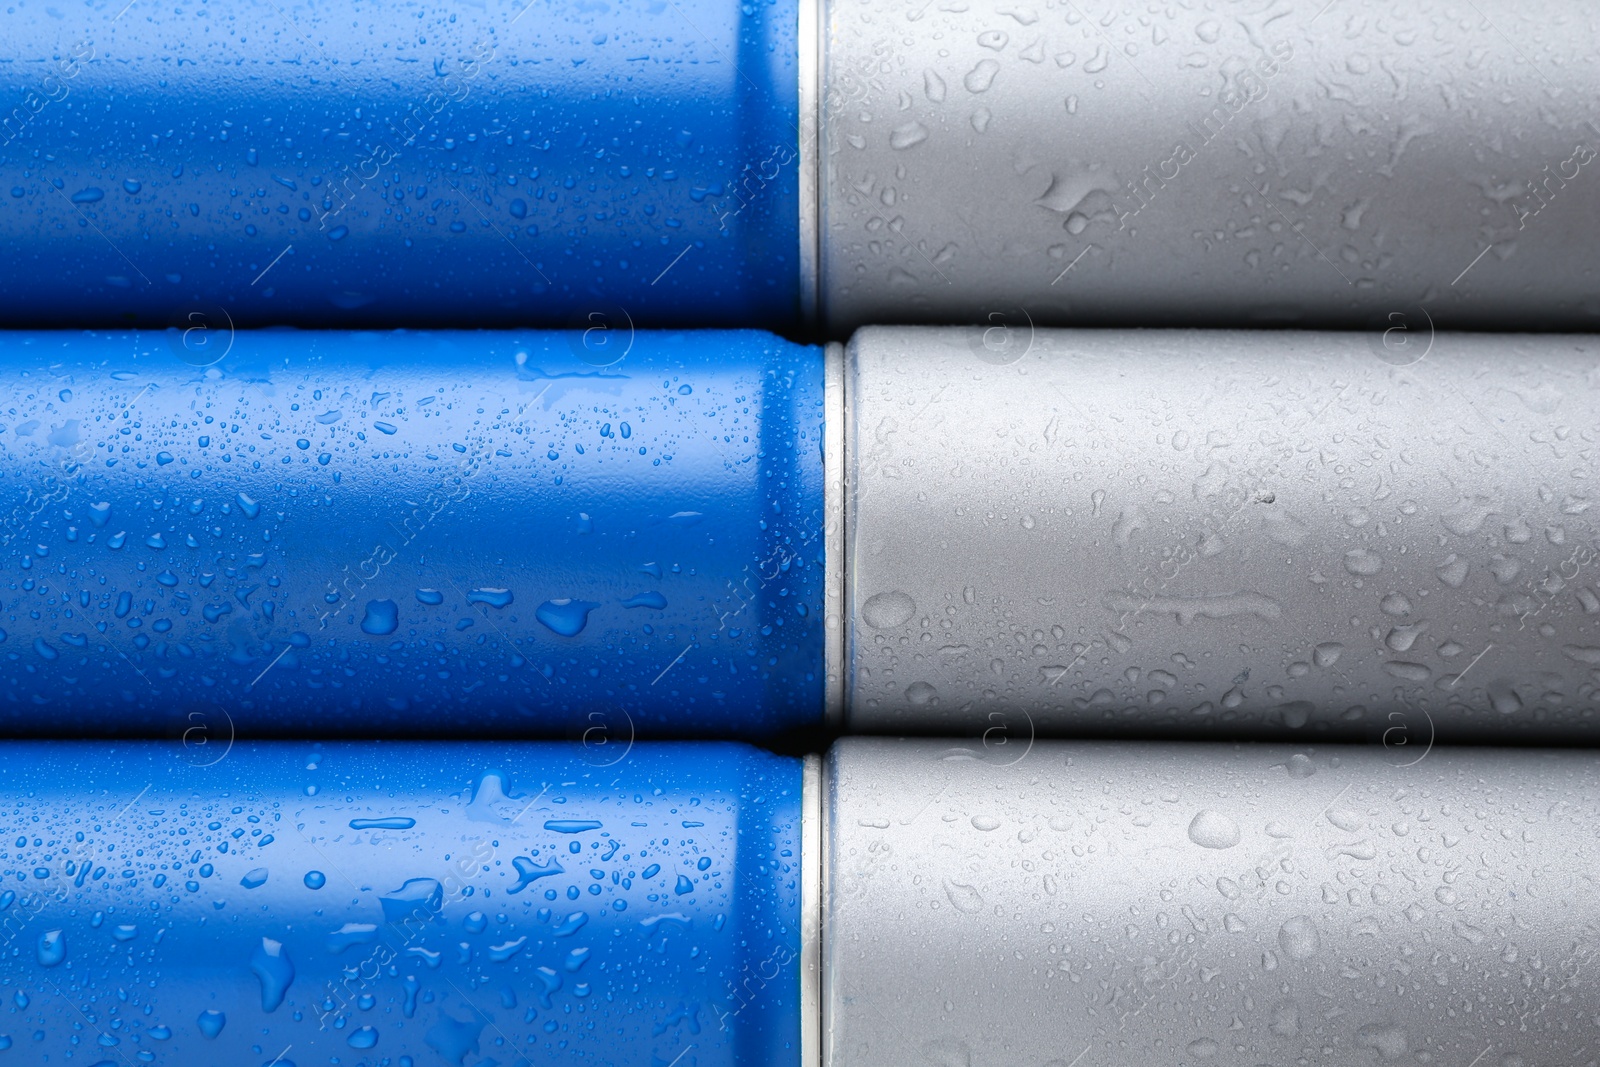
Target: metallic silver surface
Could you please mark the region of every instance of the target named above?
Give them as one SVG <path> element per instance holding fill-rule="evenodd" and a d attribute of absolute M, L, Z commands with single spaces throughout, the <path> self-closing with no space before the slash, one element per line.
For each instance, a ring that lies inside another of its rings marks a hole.
<path fill-rule="evenodd" d="M 848 465 L 846 450 L 848 415 L 844 346 L 832 342 L 824 348 L 824 422 L 825 652 L 825 717 L 829 727 L 838 729 L 844 722 L 847 630 L 847 615 L 845 611 L 846 567 L 845 501 Z"/>
<path fill-rule="evenodd" d="M 1041 742 L 1024 761 L 1007 765 L 979 746 L 952 749 L 950 742 L 846 739 L 829 756 L 830 906 L 826 921 L 827 1062 L 832 1067 L 1203 1067 L 1208 1064 L 1425 1064 L 1464 1067 L 1592 1063 L 1600 1053 L 1594 968 L 1600 951 L 1600 890 L 1594 879 L 1600 763 L 1594 753 L 1439 748 L 1410 768 L 1391 765 L 1392 751 L 1370 748 Z"/>
<path fill-rule="evenodd" d="M 812 753 L 804 758 L 802 784 L 801 896 L 800 1011 L 801 1034 L 800 1067 L 823 1067 L 822 1043 L 821 988 L 822 956 L 821 928 L 824 903 L 823 843 L 826 839 L 823 820 L 823 795 L 822 758 Z"/>
<path fill-rule="evenodd" d="M 818 127 L 820 115 L 821 38 L 822 0 L 798 0 L 798 101 L 799 256 L 799 286 L 802 323 L 807 326 L 815 325 L 818 315 L 818 261 L 819 243 L 818 212 L 819 206 Z"/>
<path fill-rule="evenodd" d="M 910 328 L 861 330 L 850 344 L 849 721 L 855 730 L 974 733 L 994 728 L 1139 736 L 1316 736 L 1400 742 L 1530 739 L 1594 742 L 1600 662 L 1600 512 L 1593 508 L 1600 419 L 1600 340 L 1589 336 L 1439 335 L 1283 332 L 1074 331 Z"/>
<path fill-rule="evenodd" d="M 985 322 L 992 313 L 1056 324 L 1365 326 L 1421 305 L 1448 327 L 1593 329 L 1600 316 L 1600 281 L 1593 252 L 1600 230 L 1595 87 L 1600 76 L 1600 7 L 1587 0 L 1394 4 L 1372 0 L 1198 0 L 1177 5 L 1111 0 L 1006 3 L 918 0 L 827 0 L 823 133 L 823 312 L 836 336 L 872 322 Z"/>

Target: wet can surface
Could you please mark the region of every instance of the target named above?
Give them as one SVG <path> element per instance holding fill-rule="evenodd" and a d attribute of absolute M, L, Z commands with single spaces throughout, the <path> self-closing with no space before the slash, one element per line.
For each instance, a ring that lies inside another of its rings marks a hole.
<path fill-rule="evenodd" d="M 249 333 L 211 338 L 204 368 L 179 331 L 145 333 L 0 335 L 0 440 L 4 441 L 3 719 L 12 734 L 161 736 L 183 732 L 194 715 L 256 736 L 318 733 L 534 736 L 763 735 L 818 722 L 823 714 L 822 370 L 819 352 L 755 333 L 630 333 L 601 361 L 587 333 Z"/>
<path fill-rule="evenodd" d="M 1594 174 L 1600 137 L 1589 108 L 1600 19 L 1585 0 L 1483 5 L 1460 12 L 1432 3 L 1397 9 L 1369 0 L 1291 0 L 1247 13 L 1222 0 L 1155 9 L 1139 3 L 904 6 L 882 0 L 826 2 L 820 152 L 821 301 L 836 334 L 871 324 L 1005 322 L 1084 326 L 1279 326 L 1389 329 L 1401 315 L 1459 329 L 1594 329 L 1600 312 L 1591 249 L 1600 196 Z"/>
<path fill-rule="evenodd" d="M 554 8 L 504 0 L 463 7 L 381 8 L 346 0 L 297 8 L 262 0 L 187 10 L 124 2 L 66 13 L 23 5 L 6 17 L 5 111 L 0 113 L 0 241 L 7 249 L 0 323 L 9 326 L 364 326 L 690 325 L 786 327 L 799 316 L 797 16 L 794 3 L 687 0 L 622 7 L 581 3 Z"/>
<path fill-rule="evenodd" d="M 1595 1056 L 1590 973 L 1600 949 L 1600 898 L 1589 876 L 1600 772 L 1594 753 L 1437 748 L 1424 759 L 1378 747 L 1040 742 L 1024 753 L 971 743 L 848 739 L 830 756 L 826 1011 L 829 1066 L 1014 1062 L 1044 1065 L 1332 1062 L 1583 1063 Z"/>
<path fill-rule="evenodd" d="M 973 327 L 968 329 L 867 328 L 853 338 L 848 363 L 852 478 L 847 499 L 850 724 L 861 731 L 977 734 L 1004 721 L 1012 733 L 1241 737 L 1570 742 L 1593 737 L 1600 700 L 1600 643 L 1594 634 L 1600 553 L 1590 485 L 1600 416 L 1591 337 L 1417 333 L 1405 345 L 1351 332 L 1061 331 Z"/>
<path fill-rule="evenodd" d="M 0 911 L 7 1007 L 0 1043 L 31 1062 L 409 1065 L 595 1063 L 799 1064 L 800 762 L 729 745 L 642 745 L 621 751 L 583 744 L 506 745 L 242 743 L 222 752 L 200 744 L 17 743 L 4 750 Z"/>

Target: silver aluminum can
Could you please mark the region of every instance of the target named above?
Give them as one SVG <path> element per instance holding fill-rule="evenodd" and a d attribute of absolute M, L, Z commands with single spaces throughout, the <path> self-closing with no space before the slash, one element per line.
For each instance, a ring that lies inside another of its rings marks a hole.
<path fill-rule="evenodd" d="M 1382 748 L 1040 742 L 1023 756 L 947 742 L 847 739 L 829 756 L 825 1012 L 829 1067 L 969 1067 L 986 1063 L 1057 1067 L 1303 1063 L 1509 1065 L 1592 1062 L 1596 1056 L 1594 970 L 1600 950 L 1600 894 L 1592 877 L 1600 768 L 1594 753 L 1442 749 L 1407 767 Z"/>
<path fill-rule="evenodd" d="M 825 320 L 838 336 L 866 323 L 985 322 L 1002 313 L 1057 324 L 1367 326 L 1421 306 L 1450 327 L 1593 329 L 1600 303 L 1593 251 L 1600 215 L 1594 57 L 1600 50 L 1600 9 L 1585 0 L 1391 4 L 1370 0 L 1199 1 L 1180 4 L 1075 0 L 832 0 L 824 5 L 821 135 L 820 299 Z"/>
<path fill-rule="evenodd" d="M 1064 331 L 974 327 L 966 329 L 866 328 L 847 350 L 847 705 L 854 730 L 977 734 L 1005 721 L 1010 733 L 1331 738 L 1424 742 L 1593 738 L 1600 664 L 1600 534 L 1593 509 L 1600 347 L 1591 337 L 1274 332 Z"/>

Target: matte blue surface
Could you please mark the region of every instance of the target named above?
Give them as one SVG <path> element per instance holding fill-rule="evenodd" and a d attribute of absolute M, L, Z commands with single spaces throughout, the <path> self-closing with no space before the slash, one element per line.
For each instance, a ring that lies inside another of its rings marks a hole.
<path fill-rule="evenodd" d="M 631 347 L 608 367 L 592 366 L 581 335 L 565 333 L 307 333 L 278 329 L 208 339 L 232 350 L 214 367 L 191 367 L 181 333 L 0 333 L 0 730 L 15 734 L 156 736 L 181 733 L 196 718 L 254 736 L 315 734 L 473 736 L 755 736 L 820 723 L 823 708 L 822 353 L 759 333 L 642 333 L 606 341 Z"/>
<path fill-rule="evenodd" d="M 18 743 L 0 747 L 0 982 L 0 1040 L 18 1064 L 420 1067 L 561 1064 L 720 1067 L 799 1065 L 800 763 L 732 745 L 638 745 L 624 756 L 574 745 L 240 744 L 227 753 L 173 743 Z"/>
<path fill-rule="evenodd" d="M 163 326 L 201 316 L 215 325 L 394 326 L 570 326 L 599 315 L 617 324 L 787 327 L 798 315 L 797 13 L 795 0 L 591 0 L 394 5 L 348 0 L 310 4 L 255 0 L 169 4 L 122 0 L 90 6 L 20 0 L 5 9 L 0 85 L 0 326 Z"/>

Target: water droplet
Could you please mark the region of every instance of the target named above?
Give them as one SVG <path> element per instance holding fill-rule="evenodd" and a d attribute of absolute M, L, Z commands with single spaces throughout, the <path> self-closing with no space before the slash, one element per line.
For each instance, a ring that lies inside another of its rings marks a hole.
<path fill-rule="evenodd" d="M 1191 841 L 1202 847 L 1210 849 L 1226 849 L 1237 845 L 1241 839 L 1241 830 L 1235 821 L 1225 815 L 1211 810 L 1201 810 L 1193 818 L 1188 828 L 1188 835 Z"/>
<path fill-rule="evenodd" d="M 557 819 L 559 820 L 547 820 L 544 824 L 545 829 L 554 832 L 568 834 L 575 834 L 600 829 L 603 824 L 597 820 Z"/>
<path fill-rule="evenodd" d="M 1356 549 L 1346 552 L 1344 559 L 1344 565 L 1346 570 L 1353 575 L 1366 576 L 1377 574 L 1383 567 L 1383 560 L 1379 555 L 1365 549 Z"/>
<path fill-rule="evenodd" d="M 520 880 L 505 891 L 509 894 L 515 894 L 539 879 L 565 873 L 564 869 L 557 860 L 552 859 L 548 865 L 542 867 L 535 864 L 528 857 L 514 857 L 512 863 L 518 874 Z M 644 877 L 648 879 L 659 869 L 659 865 L 653 865 L 645 871 Z"/>
<path fill-rule="evenodd" d="M 39 937 L 37 944 L 37 958 L 41 966 L 52 967 L 59 965 L 66 957 L 66 945 L 63 932 L 60 928 L 46 932 Z"/>
<path fill-rule="evenodd" d="M 364 616 L 360 624 L 360 629 L 367 634 L 381 636 L 392 634 L 398 629 L 398 609 L 395 601 L 384 599 L 370 601 L 366 604 Z"/>
<path fill-rule="evenodd" d="M 281 942 L 263 937 L 251 957 L 250 969 L 260 981 L 262 1010 L 269 1013 L 275 1011 L 282 1003 L 295 975 L 295 968 Z M 220 1020 L 216 1029 L 221 1029 Z"/>
<path fill-rule="evenodd" d="M 371 1025 L 363 1026 L 351 1033 L 346 1043 L 352 1048 L 365 1050 L 373 1048 L 378 1043 L 378 1033 Z"/>
<path fill-rule="evenodd" d="M 258 517 L 261 509 L 258 501 L 241 491 L 236 498 L 237 504 L 248 518 L 253 519 Z"/>
<path fill-rule="evenodd" d="M 944 886 L 947 897 L 954 908 L 963 914 L 976 915 L 984 909 L 984 900 L 973 885 L 946 880 Z"/>
<path fill-rule="evenodd" d="M 1354 811 L 1344 808 L 1335 807 L 1327 810 L 1326 817 L 1331 824 L 1348 833 L 1355 833 L 1361 828 L 1362 822 L 1360 816 Z"/>
<path fill-rule="evenodd" d="M 1302 753 L 1297 753 L 1291 756 L 1286 766 L 1289 777 L 1297 779 L 1304 779 L 1313 776 L 1316 772 L 1316 766 L 1310 757 Z"/>
<path fill-rule="evenodd" d="M 1416 663 L 1401 661 L 1384 662 L 1382 666 L 1386 673 L 1405 681 L 1416 683 L 1426 682 L 1432 675 L 1431 669 L 1425 665 Z"/>
<path fill-rule="evenodd" d="M 992 59 L 982 59 L 964 78 L 964 84 L 968 91 L 974 93 L 981 93 L 986 91 L 991 87 L 1000 67 L 999 63 Z"/>
<path fill-rule="evenodd" d="M 1487 497 L 1463 497 L 1454 508 L 1441 516 L 1441 522 L 1450 532 L 1458 536 L 1469 536 L 1477 532 L 1491 515 L 1499 511 L 1499 506 Z"/>
<path fill-rule="evenodd" d="M 136 194 L 140 192 L 142 188 L 142 183 L 132 178 L 123 180 L 123 187 L 128 194 Z"/>
<path fill-rule="evenodd" d="M 267 882 L 269 875 L 269 870 L 263 866 L 249 870 L 242 878 L 240 884 L 247 889 L 253 889 L 258 888 Z"/>
<path fill-rule="evenodd" d="M 1385 637 L 1385 643 L 1390 650 L 1397 652 L 1405 652 L 1410 651 L 1417 639 L 1429 629 L 1429 623 L 1425 620 L 1412 624 L 1394 626 Z"/>
<path fill-rule="evenodd" d="M 316 870 L 312 870 L 307 872 L 302 881 L 308 889 L 319 890 L 326 884 L 326 876 L 321 872 Z"/>
<path fill-rule="evenodd" d="M 934 686 L 925 681 L 919 681 L 911 684 L 905 691 L 905 697 L 908 703 L 914 706 L 922 706 L 930 704 L 937 698 L 937 692 Z"/>
<path fill-rule="evenodd" d="M 572 936 L 588 922 L 588 915 L 583 912 L 575 912 L 568 915 L 559 926 L 554 929 L 551 936 L 556 937 L 567 937 Z"/>
<path fill-rule="evenodd" d="M 1079 207 L 1093 195 L 1115 187 L 1114 179 L 1097 169 L 1075 169 L 1052 174 L 1051 184 L 1035 203 L 1041 206 L 1068 217 L 1069 232 L 1082 232 L 1071 228 L 1072 216 L 1076 214 L 1081 217 L 1083 209 Z M 1103 501 L 1105 492 L 1097 491 Z"/>
<path fill-rule="evenodd" d="M 468 593 L 467 600 L 468 604 L 482 604 L 499 609 L 509 606 L 515 600 L 510 590 L 502 588 L 478 588 L 472 590 Z"/>
<path fill-rule="evenodd" d="M 431 878 L 416 878 L 406 880 L 399 889 L 388 895 L 380 897 L 380 905 L 388 922 L 400 922 L 412 919 L 420 915 L 432 915 L 437 913 L 442 905 L 443 889 L 440 882 Z"/>
<path fill-rule="evenodd" d="M 1488 685 L 1488 693 L 1491 705 L 1496 712 L 1503 715 L 1515 714 L 1523 710 L 1524 706 L 1522 699 L 1510 685 L 1503 681 L 1497 680 Z"/>
<path fill-rule="evenodd" d="M 1470 565 L 1468 561 L 1452 552 L 1436 565 L 1436 574 L 1442 583 L 1451 588 L 1460 588 L 1469 573 Z"/>
<path fill-rule="evenodd" d="M 209 1039 L 215 1039 L 225 1026 L 226 1018 L 222 1012 L 215 1010 L 205 1010 L 198 1016 L 197 1024 L 202 1034 Z"/>
<path fill-rule="evenodd" d="M 1400 1027 L 1390 1022 L 1362 1026 L 1357 1033 L 1357 1043 L 1363 1047 L 1375 1051 L 1380 1059 L 1386 1062 L 1398 1061 L 1404 1057 L 1410 1047 L 1407 1033 Z M 1521 1063 L 1521 1057 L 1513 1057 L 1507 1056 L 1501 1062 L 1503 1067 L 1508 1067 L 1512 1062 Z"/>
<path fill-rule="evenodd" d="M 101 188 L 91 186 L 81 190 L 71 196 L 71 201 L 76 204 L 85 204 L 98 202 L 104 198 L 104 192 Z"/>
<path fill-rule="evenodd" d="M 376 924 L 368 923 L 345 923 L 339 929 L 328 934 L 323 941 L 328 952 L 338 954 L 353 946 L 371 944 L 378 940 L 378 928 Z"/>
<path fill-rule="evenodd" d="M 443 603 L 443 596 L 440 591 L 433 589 L 418 589 L 415 595 L 418 602 L 425 605 L 436 606 Z"/>
<path fill-rule="evenodd" d="M 505 962 L 520 952 L 528 940 L 527 935 L 489 947 L 489 957 L 492 962 Z"/>
<path fill-rule="evenodd" d="M 907 594 L 897 590 L 877 594 L 866 601 L 861 610 L 862 620 L 875 629 L 890 629 L 902 626 L 912 618 L 916 610 L 915 601 Z"/>
<path fill-rule="evenodd" d="M 895 128 L 890 135 L 890 147 L 895 150 L 906 150 L 925 141 L 929 135 L 927 128 L 918 122 L 912 121 Z"/>
<path fill-rule="evenodd" d="M 1399 592 L 1390 592 L 1380 600 L 1380 609 L 1386 614 L 1396 617 L 1404 616 L 1412 611 L 1412 605 L 1409 599 L 1403 594 Z"/>
<path fill-rule="evenodd" d="M 1320 947 L 1320 937 L 1316 926 L 1309 916 L 1302 915 L 1293 917 L 1284 922 L 1280 929 L 1278 936 L 1279 944 L 1286 956 L 1293 960 L 1305 960 L 1314 955 Z"/>
<path fill-rule="evenodd" d="M 365 819 L 352 819 L 349 823 L 350 829 L 361 830 L 374 829 L 397 830 L 404 830 L 413 828 L 416 824 L 416 820 L 408 817 L 384 817 Z"/>
<path fill-rule="evenodd" d="M 575 637 L 585 628 L 589 613 L 600 605 L 593 602 L 569 599 L 558 599 L 544 602 L 536 609 L 535 618 L 553 632 L 564 637 Z"/>

